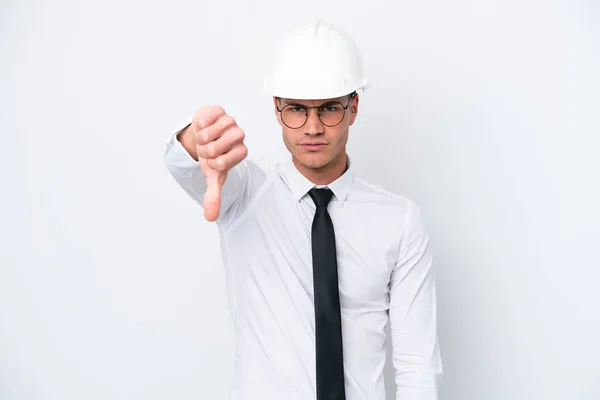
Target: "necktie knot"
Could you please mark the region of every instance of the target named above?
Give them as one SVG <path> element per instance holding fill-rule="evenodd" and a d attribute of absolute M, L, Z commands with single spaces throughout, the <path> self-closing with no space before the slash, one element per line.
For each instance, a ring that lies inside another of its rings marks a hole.
<path fill-rule="evenodd" d="M 312 188 L 309 192 L 310 197 L 312 198 L 317 208 L 326 208 L 328 205 L 334 193 L 328 188 Z"/>

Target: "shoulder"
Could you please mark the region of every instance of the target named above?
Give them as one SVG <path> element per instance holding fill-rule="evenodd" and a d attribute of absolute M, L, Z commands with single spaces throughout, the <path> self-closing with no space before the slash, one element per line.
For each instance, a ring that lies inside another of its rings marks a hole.
<path fill-rule="evenodd" d="M 413 199 L 405 195 L 391 191 L 384 187 L 370 182 L 362 178 L 354 176 L 353 191 L 352 190 L 353 197 L 360 201 L 372 202 L 376 205 L 395 208 L 398 212 L 402 213 L 411 212 L 413 209 L 418 207 Z"/>
<path fill-rule="evenodd" d="M 277 173 L 277 164 L 273 164 L 266 160 L 263 156 L 257 155 L 248 155 L 240 164 L 251 173 L 261 175 L 263 179 L 272 180 Z"/>
<path fill-rule="evenodd" d="M 383 186 L 369 182 L 364 179 L 355 177 L 351 195 L 348 199 L 356 209 L 359 214 L 360 226 L 362 230 L 367 232 L 379 241 L 386 244 L 387 248 L 396 254 L 396 259 L 403 256 L 411 244 L 418 246 L 428 241 L 428 236 L 422 214 L 421 207 L 409 196 L 392 191 Z"/>
<path fill-rule="evenodd" d="M 367 206 L 360 209 L 364 210 L 367 209 L 366 215 L 372 216 L 375 215 L 382 217 L 384 224 L 391 224 L 397 228 L 400 227 L 403 234 L 407 234 L 417 231 L 422 231 L 426 228 L 422 210 L 418 203 L 409 196 L 391 191 L 384 187 L 367 181 L 364 179 L 355 177 L 354 180 L 352 194 L 352 201 L 359 204 Z"/>

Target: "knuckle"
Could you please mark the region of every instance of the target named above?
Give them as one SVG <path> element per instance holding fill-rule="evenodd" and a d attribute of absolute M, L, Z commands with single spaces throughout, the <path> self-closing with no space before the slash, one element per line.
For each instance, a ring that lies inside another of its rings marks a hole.
<path fill-rule="evenodd" d="M 206 153 L 208 158 L 215 158 L 218 154 L 218 152 L 215 144 L 213 142 L 206 145 Z"/>
<path fill-rule="evenodd" d="M 240 150 L 241 159 L 244 159 L 248 154 L 248 150 L 247 146 L 243 145 L 242 146 Z"/>
<path fill-rule="evenodd" d="M 219 158 L 214 159 L 215 167 L 218 171 L 224 171 L 226 168 L 226 164 L 224 158 L 221 157 Z"/>
<path fill-rule="evenodd" d="M 206 146 L 202 145 L 198 145 L 200 146 L 197 146 L 197 152 L 199 157 L 207 158 Z"/>
<path fill-rule="evenodd" d="M 194 115 L 193 119 L 193 123 L 197 128 L 201 128 L 208 124 L 212 124 L 216 119 L 225 114 L 225 110 L 220 106 L 217 105 L 213 106 L 205 106 L 198 108 Z"/>
<path fill-rule="evenodd" d="M 196 119 L 197 118 L 201 117 L 207 113 L 208 108 L 206 107 L 201 107 L 199 108 L 198 108 L 195 114 Z"/>
<path fill-rule="evenodd" d="M 228 134 L 229 139 L 233 146 L 234 145 L 235 145 L 243 142 L 245 135 L 243 131 L 238 127 L 233 127 L 235 128 L 230 128 Z"/>
<path fill-rule="evenodd" d="M 207 165 L 211 168 L 217 170 L 216 160 L 214 159 L 210 159 L 210 158 L 205 161 L 207 161 Z"/>
<path fill-rule="evenodd" d="M 205 144 L 208 139 L 206 132 L 205 132 L 201 130 L 196 132 L 196 142 L 199 144 Z"/>
<path fill-rule="evenodd" d="M 206 116 L 211 114 L 211 107 L 209 106 L 205 106 L 201 107 L 197 110 L 196 115 L 200 117 L 206 117 Z"/>
<path fill-rule="evenodd" d="M 238 138 L 241 142 L 242 141 L 244 140 L 246 136 L 245 132 L 241 129 L 238 129 Z"/>
<path fill-rule="evenodd" d="M 204 118 L 203 117 L 200 113 L 196 113 L 192 121 L 192 128 L 196 133 L 202 128 L 204 121 L 203 123 Z"/>
<path fill-rule="evenodd" d="M 229 115 L 226 115 L 221 118 L 223 118 L 223 122 L 225 126 L 228 126 L 235 125 L 235 119 Z"/>
<path fill-rule="evenodd" d="M 211 106 L 206 106 L 201 108 L 201 109 L 204 114 L 213 115 L 219 115 L 223 113 L 224 113 L 224 111 L 222 107 L 217 105 L 209 105 Z"/>

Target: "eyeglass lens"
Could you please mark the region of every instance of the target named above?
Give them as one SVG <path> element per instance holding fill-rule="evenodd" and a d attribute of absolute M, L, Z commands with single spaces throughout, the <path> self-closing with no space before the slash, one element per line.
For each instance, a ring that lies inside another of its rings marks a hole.
<path fill-rule="evenodd" d="M 318 109 L 318 114 L 322 123 L 327 126 L 334 126 L 339 124 L 343 120 L 345 113 L 345 108 L 341 103 L 335 102 L 322 104 Z M 283 122 L 290 128 L 298 128 L 304 125 L 308 117 L 308 110 L 306 106 L 290 104 L 283 107 L 281 114 Z"/>

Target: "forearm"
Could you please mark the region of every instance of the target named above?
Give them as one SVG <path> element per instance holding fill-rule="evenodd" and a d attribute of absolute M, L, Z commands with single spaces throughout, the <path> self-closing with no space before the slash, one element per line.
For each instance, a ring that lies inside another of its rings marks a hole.
<path fill-rule="evenodd" d="M 204 194 L 206 193 L 206 179 L 198 161 L 195 149 L 189 150 L 194 146 L 190 146 L 189 141 L 190 135 L 193 142 L 193 133 L 188 125 L 187 127 L 170 136 L 166 144 L 166 150 L 164 154 L 164 160 L 167 168 L 173 178 L 186 193 L 201 206 L 203 205 Z"/>
<path fill-rule="evenodd" d="M 414 293 L 413 310 L 407 310 L 401 306 L 396 306 L 392 309 L 393 317 L 391 328 L 393 347 L 393 362 L 395 369 L 395 380 L 397 388 L 396 400 L 438 400 L 438 382 L 442 369 L 436 329 L 436 321 L 435 290 L 432 276 L 428 273 L 422 280 L 421 293 Z"/>
<path fill-rule="evenodd" d="M 395 368 L 396 400 L 438 400 L 438 385 L 442 367 L 436 329 L 436 318 L 435 305 L 431 308 L 424 312 L 421 325 L 413 326 L 399 322 L 396 316 L 396 321 L 392 323 L 393 362 Z M 431 301 L 435 301 L 435 296 L 430 296 Z"/>
<path fill-rule="evenodd" d="M 396 266 L 391 277 L 390 300 L 390 323 L 393 347 L 393 363 L 396 370 L 395 379 L 397 387 L 397 400 L 438 400 L 437 384 L 442 371 L 442 365 L 437 336 L 437 313 L 435 281 L 432 268 L 433 257 L 428 234 L 424 227 L 419 208 L 414 203 L 406 219 L 404 244 L 399 252 Z"/>

